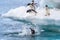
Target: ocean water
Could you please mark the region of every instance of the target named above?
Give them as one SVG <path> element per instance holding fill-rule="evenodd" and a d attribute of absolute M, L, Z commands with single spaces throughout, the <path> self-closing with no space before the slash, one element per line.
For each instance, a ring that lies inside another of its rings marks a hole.
<path fill-rule="evenodd" d="M 43 27 L 44 30 L 46 31 L 41 32 L 39 31 L 40 29 L 38 31 L 41 33 L 37 35 L 25 35 L 25 34 L 21 34 L 20 36 L 19 33 L 21 33 L 23 29 L 23 27 L 27 26 L 28 27 L 32 25 L 33 26 L 32 24 L 30 25 L 26 22 L 25 24 L 24 21 L 23 22 L 20 22 L 20 21 L 14 21 L 8 18 L 0 18 L 0 40 L 60 40 L 60 31 L 57 30 L 60 30 L 59 28 L 60 28 L 60 26 L 57 26 L 57 25 L 40 25 L 36 27 L 42 28 Z M 26 31 L 25 29 L 24 30 Z M 40 27 L 40 26 L 42 26 Z M 28 29 L 27 29 L 28 30 Z M 24 33 L 24 32 L 23 33 Z M 29 34 L 29 33 L 28 34 Z"/>
<path fill-rule="evenodd" d="M 0 40 L 60 40 L 60 28 L 59 30 L 60 26 L 60 21 L 59 20 L 55 22 L 55 20 L 47 20 L 45 23 L 44 21 L 40 20 L 40 23 L 42 21 L 43 23 L 36 24 L 32 24 L 34 23 L 30 21 L 31 19 L 27 19 L 25 20 L 26 19 L 20 20 L 22 19 L 16 19 L 12 17 L 6 17 L 8 18 L 2 17 L 0 17 Z M 21 6 L 27 6 L 24 4 L 28 4 L 26 3 L 28 2 L 29 3 L 31 1 L 26 0 L 27 1 L 27 2 L 25 2 L 25 0 L 24 0 L 22 1 L 23 0 L 16 1 L 18 0 L 0 0 L 0 5 L 1 3 L 0 10 L 0 14 L 5 14 L 6 13 L 11 9 L 17 8 Z M 38 35 L 30 35 L 29 33 L 31 32 L 29 28 L 31 27 L 34 27 L 37 33 L 36 34 Z M 43 25 L 47 22 L 48 22 L 47 25 Z M 43 31 L 41 33 L 41 30 L 45 30 Z M 35 20 L 38 22 L 39 20 Z M 34 20 L 33 18 L 32 20 Z M 28 21 L 26 20 L 30 20 Z M 13 13 L 12 12 L 12 14 L 13 14 Z M 16 16 L 16 15 L 15 14 L 15 16 Z M 45 20 L 45 19 L 44 18 L 44 20 Z M 40 24 L 40 25 L 39 26 L 39 24 Z M 26 33 L 27 33 L 27 34 L 26 35 Z"/>

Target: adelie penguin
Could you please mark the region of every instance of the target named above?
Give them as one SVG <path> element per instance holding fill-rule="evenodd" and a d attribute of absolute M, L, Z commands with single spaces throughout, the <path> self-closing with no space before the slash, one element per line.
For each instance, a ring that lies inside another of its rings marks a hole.
<path fill-rule="evenodd" d="M 29 3 L 26 5 L 30 7 L 31 8 L 27 10 L 27 14 L 28 12 L 31 13 L 29 12 L 34 12 L 36 16 L 37 11 L 35 9 L 35 5 L 34 0 L 32 0 L 32 3 Z"/>
<path fill-rule="evenodd" d="M 32 36 L 33 35 L 35 34 L 35 30 L 31 28 L 30 28 Z"/>
<path fill-rule="evenodd" d="M 48 6 L 49 5 L 45 5 L 45 8 L 46 12 L 45 16 L 50 16 L 50 12 Z"/>

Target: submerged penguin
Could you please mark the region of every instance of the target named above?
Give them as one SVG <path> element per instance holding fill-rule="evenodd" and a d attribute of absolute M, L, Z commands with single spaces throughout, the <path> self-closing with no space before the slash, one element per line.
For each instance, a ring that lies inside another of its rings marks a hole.
<path fill-rule="evenodd" d="M 31 28 L 30 27 L 31 33 L 31 34 L 35 34 L 35 30 Z"/>

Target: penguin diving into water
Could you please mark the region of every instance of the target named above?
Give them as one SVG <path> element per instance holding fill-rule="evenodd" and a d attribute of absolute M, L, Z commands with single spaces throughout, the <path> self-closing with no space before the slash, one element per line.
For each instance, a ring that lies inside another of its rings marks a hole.
<path fill-rule="evenodd" d="M 32 36 L 33 35 L 35 34 L 35 30 L 31 28 L 30 28 Z"/>
<path fill-rule="evenodd" d="M 32 0 L 32 3 L 29 3 L 26 5 L 30 7 L 31 8 L 27 10 L 27 14 L 28 12 L 31 13 L 29 12 L 34 12 L 36 16 L 37 11 L 35 9 L 35 5 L 34 0 Z"/>

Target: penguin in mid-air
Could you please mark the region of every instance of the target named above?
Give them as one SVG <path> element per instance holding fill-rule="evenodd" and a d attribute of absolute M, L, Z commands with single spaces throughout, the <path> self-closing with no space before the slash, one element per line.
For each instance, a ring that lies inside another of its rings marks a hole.
<path fill-rule="evenodd" d="M 32 0 L 32 3 L 29 3 L 26 5 L 30 7 L 31 8 L 27 10 L 27 14 L 29 12 L 34 12 L 36 16 L 37 11 L 35 9 L 35 5 L 34 0 Z"/>

